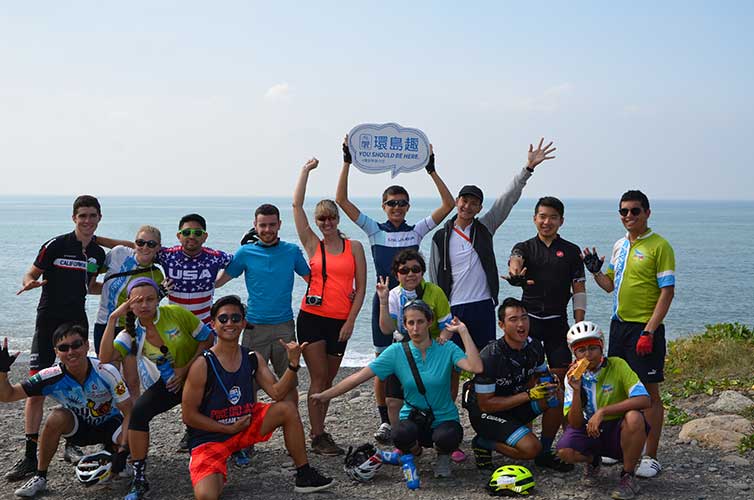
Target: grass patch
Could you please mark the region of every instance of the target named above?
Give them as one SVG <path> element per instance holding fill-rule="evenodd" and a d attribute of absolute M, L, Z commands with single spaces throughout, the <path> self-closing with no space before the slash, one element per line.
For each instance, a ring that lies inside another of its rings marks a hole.
<path fill-rule="evenodd" d="M 750 435 L 743 437 L 740 442 L 738 446 L 738 450 L 740 454 L 744 454 L 749 451 L 754 450 L 754 434 L 750 434 Z"/>
<path fill-rule="evenodd" d="M 664 392 L 661 396 L 663 405 L 665 409 L 665 416 L 664 420 L 666 425 L 673 426 L 683 425 L 691 419 L 690 415 L 684 410 L 680 408 L 673 403 L 672 396 L 669 392 Z"/>
<path fill-rule="evenodd" d="M 669 342 L 667 351 L 665 372 L 666 378 L 664 388 L 673 395 L 687 396 L 700 393 L 712 394 L 716 391 L 728 389 L 747 390 L 754 385 L 754 374 L 751 369 L 754 364 L 754 329 L 738 323 L 707 325 L 702 334 Z"/>

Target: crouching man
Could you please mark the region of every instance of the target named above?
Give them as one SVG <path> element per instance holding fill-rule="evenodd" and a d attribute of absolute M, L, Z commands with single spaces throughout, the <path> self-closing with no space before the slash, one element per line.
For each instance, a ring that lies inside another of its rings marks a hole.
<path fill-rule="evenodd" d="M 102 444 L 113 453 L 113 464 L 110 473 L 118 473 L 123 470 L 127 460 L 126 435 L 121 429 L 127 428 L 132 402 L 124 381 L 116 368 L 87 355 L 89 348 L 87 329 L 73 323 L 66 323 L 57 328 L 52 336 L 52 343 L 60 363 L 42 370 L 21 384 L 9 384 L 8 373 L 18 354 L 10 356 L 6 337 L 0 352 L 0 402 L 11 402 L 35 396 L 50 396 L 62 405 L 54 408 L 47 418 L 40 437 L 36 469 L 34 476 L 14 493 L 20 497 L 33 497 L 47 490 L 47 470 L 62 437 L 70 444 L 81 446 Z"/>
<path fill-rule="evenodd" d="M 244 305 L 238 296 L 226 296 L 215 302 L 211 309 L 212 326 L 217 335 L 217 343 L 192 365 L 183 390 L 182 407 L 183 420 L 189 428 L 189 443 L 191 454 L 189 469 L 196 499 L 219 499 L 227 476 L 227 459 L 235 452 L 257 443 L 269 440 L 274 430 L 282 426 L 287 449 L 296 467 L 295 493 L 309 493 L 331 487 L 333 480 L 320 474 L 308 464 L 303 427 L 296 405 L 284 397 L 291 391 L 295 390 L 301 353 L 307 344 L 280 341 L 285 347 L 288 358 L 288 367 L 278 382 L 261 356 L 240 345 L 238 340 L 246 325 Z M 256 402 L 255 381 L 275 402 L 271 404 Z"/>
<path fill-rule="evenodd" d="M 585 479 L 590 482 L 598 475 L 603 455 L 624 462 L 619 485 L 611 494 L 612 498 L 624 500 L 634 498 L 639 491 L 639 486 L 635 477 L 635 469 L 647 437 L 648 427 L 642 411 L 650 406 L 649 394 L 637 375 L 622 358 L 603 356 L 604 334 L 593 322 L 582 321 L 572 326 L 567 335 L 567 342 L 577 360 L 566 375 L 564 406 L 564 413 L 567 419 L 567 427 L 557 446 L 559 456 L 565 463 L 585 462 Z"/>

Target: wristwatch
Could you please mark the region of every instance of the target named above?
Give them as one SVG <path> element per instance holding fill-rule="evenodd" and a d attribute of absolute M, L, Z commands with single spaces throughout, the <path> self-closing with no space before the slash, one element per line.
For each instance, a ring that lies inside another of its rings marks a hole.
<path fill-rule="evenodd" d="M 653 335 L 653 332 L 645 330 L 643 331 L 642 331 L 640 336 L 649 336 Z"/>
<path fill-rule="evenodd" d="M 295 373 L 299 371 L 300 367 L 300 365 L 296 366 L 293 366 L 293 365 L 289 363 L 288 365 L 288 369 L 289 369 Z"/>

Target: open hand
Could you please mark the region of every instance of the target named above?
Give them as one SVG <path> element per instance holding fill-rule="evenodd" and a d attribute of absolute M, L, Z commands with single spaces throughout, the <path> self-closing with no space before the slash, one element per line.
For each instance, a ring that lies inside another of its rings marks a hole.
<path fill-rule="evenodd" d="M 47 279 L 39 281 L 35 280 L 30 281 L 27 283 L 23 285 L 21 289 L 17 291 L 16 295 L 19 295 L 24 292 L 36 288 L 40 287 L 46 284 L 47 284 Z"/>
<path fill-rule="evenodd" d="M 551 140 L 543 149 L 544 138 L 541 138 L 537 149 L 534 149 L 531 143 L 528 152 L 528 163 L 527 167 L 533 170 L 539 164 L 546 160 L 554 159 L 556 156 L 548 156 L 557 149 L 551 145 L 554 143 Z"/>
<path fill-rule="evenodd" d="M 588 436 L 594 438 L 598 438 L 601 433 L 600 426 L 603 420 L 602 412 L 598 410 L 594 414 L 587 423 L 586 431 Z"/>
<path fill-rule="evenodd" d="M 11 366 L 16 360 L 20 353 L 21 352 L 17 352 L 13 355 L 9 355 L 8 342 L 7 336 L 3 342 L 2 348 L 0 348 L 0 372 L 7 373 L 10 371 Z"/>
<path fill-rule="evenodd" d="M 605 257 L 599 257 L 596 248 L 593 247 L 591 253 L 588 247 L 585 247 L 582 255 L 582 259 L 585 266 L 590 273 L 595 274 L 600 272 L 605 259 Z"/>

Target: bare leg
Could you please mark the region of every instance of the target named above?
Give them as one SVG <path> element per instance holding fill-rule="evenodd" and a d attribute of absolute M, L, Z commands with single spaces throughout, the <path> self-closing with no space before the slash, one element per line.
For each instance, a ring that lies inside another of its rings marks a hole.
<path fill-rule="evenodd" d="M 529 460 L 535 458 L 541 451 L 542 447 L 540 442 L 533 434 L 529 433 L 519 440 L 513 448 L 502 442 L 496 442 L 496 450 L 500 453 L 504 454 L 512 458 L 522 460 Z"/>
<path fill-rule="evenodd" d="M 149 446 L 149 433 L 147 432 L 130 429 L 128 431 L 128 439 L 130 451 L 130 454 L 133 460 L 142 460 L 146 458 Z"/>
<path fill-rule="evenodd" d="M 632 410 L 626 413 L 621 424 L 621 446 L 623 453 L 623 469 L 627 472 L 633 472 L 638 462 L 641 457 L 642 449 L 647 438 L 645 427 L 644 418 L 640 412 Z"/>
<path fill-rule="evenodd" d="M 38 463 L 37 467 L 39 470 L 46 471 L 57 450 L 61 435 L 68 434 L 73 431 L 75 423 L 73 415 L 70 411 L 62 408 L 56 408 L 51 412 L 46 421 L 39 440 Z"/>
<path fill-rule="evenodd" d="M 320 393 L 327 389 L 328 376 L 327 355 L 325 349 L 327 344 L 322 340 L 309 345 L 303 353 L 310 378 L 309 394 L 313 394 Z M 324 431 L 324 420 L 328 409 L 322 405 L 314 403 L 312 399 L 307 398 L 307 405 L 309 413 L 310 427 L 310 437 L 320 436 Z"/>
<path fill-rule="evenodd" d="M 212 474 L 207 476 L 197 483 L 194 488 L 194 492 L 196 500 L 215 500 L 219 498 L 224 486 L 224 480 L 222 474 Z"/>
<path fill-rule="evenodd" d="M 306 453 L 305 438 L 302 423 L 296 406 L 289 401 L 283 401 L 272 404 L 265 416 L 260 429 L 260 434 L 265 435 L 279 427 L 283 428 L 285 444 L 286 448 L 291 456 L 294 464 L 297 468 L 309 462 Z"/>
<path fill-rule="evenodd" d="M 570 448 L 564 448 L 557 451 L 557 455 L 563 462 L 568 463 L 576 463 L 591 462 L 593 458 L 592 456 L 586 456 L 575 450 Z"/>
<path fill-rule="evenodd" d="M 645 386 L 650 395 L 651 403 L 651 407 L 645 410 L 645 415 L 650 426 L 650 430 L 646 440 L 646 455 L 656 458 L 664 419 L 664 408 L 660 396 L 658 383 L 646 383 Z"/>
<path fill-rule="evenodd" d="M 43 414 L 43 406 L 45 398 L 44 396 L 33 396 L 27 398 L 25 404 L 24 420 L 25 424 L 24 426 L 26 434 L 33 434 L 38 433 L 40 428 Z"/>

